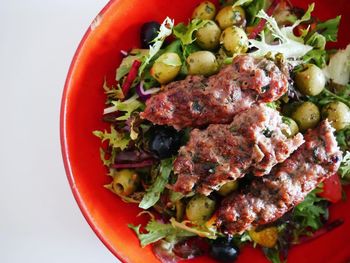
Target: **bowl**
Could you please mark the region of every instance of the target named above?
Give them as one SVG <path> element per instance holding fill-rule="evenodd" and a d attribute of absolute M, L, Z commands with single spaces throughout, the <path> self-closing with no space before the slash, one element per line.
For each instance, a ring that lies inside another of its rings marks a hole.
<path fill-rule="evenodd" d="M 137 224 L 146 222 L 147 218 L 136 216 L 140 211 L 136 205 L 123 203 L 120 198 L 105 189 L 103 185 L 110 181 L 100 160 L 99 153 L 100 141 L 91 134 L 93 130 L 107 128 L 101 119 L 105 99 L 102 87 L 104 80 L 113 83 L 115 72 L 122 58 L 120 51 L 139 47 L 139 33 L 141 25 L 145 22 L 154 20 L 161 22 L 167 16 L 174 18 L 176 23 L 188 20 L 193 9 L 200 1 L 196 0 L 179 0 L 175 1 L 153 0 L 140 1 L 136 0 L 115 0 L 109 2 L 90 25 L 77 50 L 70 67 L 64 88 L 61 107 L 60 132 L 63 159 L 69 183 L 75 198 L 84 216 L 96 234 L 111 252 L 123 262 L 142 263 L 158 262 L 150 247 L 141 248 L 138 240 L 134 233 L 126 225 L 130 223 Z M 350 200 L 333 206 L 331 210 L 331 218 L 344 218 L 344 224 L 323 236 L 308 243 L 296 246 L 291 249 L 288 262 L 344 262 L 350 259 Z M 347 27 L 350 23 L 350 2 L 346 0 L 318 0 L 316 4 L 314 14 L 322 19 L 329 19 L 343 13 L 341 24 L 339 42 L 330 47 L 343 47 L 350 42 L 350 32 Z M 248 246 L 242 250 L 238 262 L 267 262 L 261 251 Z M 305 8 L 310 1 L 294 0 L 293 5 Z M 190 262 L 215 262 L 207 257 L 200 257 Z"/>

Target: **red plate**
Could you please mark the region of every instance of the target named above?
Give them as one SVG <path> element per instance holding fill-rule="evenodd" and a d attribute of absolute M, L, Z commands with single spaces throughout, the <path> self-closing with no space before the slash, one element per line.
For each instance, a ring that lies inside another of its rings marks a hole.
<path fill-rule="evenodd" d="M 114 78 L 116 69 L 121 60 L 120 49 L 128 50 L 134 47 L 139 47 L 139 32 L 141 24 L 151 20 L 162 21 L 167 16 L 174 18 L 176 23 L 188 20 L 195 5 L 201 1 L 191 0 L 179 0 L 175 1 L 153 0 L 142 1 L 134 0 L 116 0 L 110 2 L 96 18 L 87 31 L 80 44 L 73 59 L 67 78 L 62 98 L 60 128 L 62 152 L 67 175 L 74 195 L 87 221 L 98 236 L 114 255 L 124 262 L 158 262 L 149 247 L 142 249 L 134 233 L 127 227 L 128 223 L 141 223 L 145 218 L 135 218 L 139 211 L 136 205 L 123 203 L 119 198 L 105 189 L 103 185 L 109 182 L 99 156 L 100 141 L 91 134 L 93 130 L 106 128 L 101 119 L 104 106 L 104 97 L 102 86 L 105 78 L 111 82 Z M 288 262 L 344 262 L 350 259 L 350 201 L 335 205 L 331 210 L 332 218 L 341 218 L 346 221 L 342 226 L 318 239 L 303 245 L 297 246 L 291 250 Z M 350 2 L 346 0 L 324 0 L 316 2 L 315 15 L 322 19 L 328 19 L 343 13 L 337 47 L 343 47 L 350 42 L 350 32 L 348 28 L 350 24 Z M 239 258 L 239 262 L 267 262 L 259 249 L 245 248 Z M 294 4 L 301 7 L 306 7 L 309 1 L 295 0 Z M 201 257 L 191 262 L 214 262 L 208 258 Z"/>

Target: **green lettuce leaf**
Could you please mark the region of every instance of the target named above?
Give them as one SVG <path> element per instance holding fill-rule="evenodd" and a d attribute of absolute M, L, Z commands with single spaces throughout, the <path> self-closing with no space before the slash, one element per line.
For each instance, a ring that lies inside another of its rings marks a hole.
<path fill-rule="evenodd" d="M 253 26 L 251 25 L 256 25 L 259 21 L 260 19 L 256 17 L 256 16 L 260 10 L 265 9 L 267 5 L 267 1 L 265 0 L 255 0 L 248 4 L 245 8 L 248 18 L 248 25 Z"/>
<path fill-rule="evenodd" d="M 264 246 L 263 251 L 268 260 L 272 263 L 280 263 L 282 262 L 280 256 L 280 251 L 278 249 L 274 248 L 265 248 Z"/>
<path fill-rule="evenodd" d="M 103 86 L 103 88 L 108 99 L 123 99 L 124 97 L 124 95 L 120 85 L 119 86 L 119 82 L 115 87 L 113 86 L 108 86 L 106 81 L 105 79 Z"/>
<path fill-rule="evenodd" d="M 149 53 L 142 59 L 142 63 L 139 69 L 138 74 L 140 77 L 146 67 L 151 61 L 154 56 L 160 51 L 162 46 L 165 39 L 172 34 L 174 24 L 174 20 L 172 20 L 168 17 L 166 17 L 166 18 L 161 25 L 157 37 L 153 40 L 153 44 L 149 46 Z"/>
<path fill-rule="evenodd" d="M 319 49 L 312 49 L 302 57 L 302 60 L 306 63 L 311 63 L 316 65 L 321 68 L 324 68 L 326 65 L 327 56 L 327 52 L 325 50 Z"/>
<path fill-rule="evenodd" d="M 104 109 L 104 114 L 106 114 L 114 112 L 119 111 L 123 113 L 122 115 L 116 118 L 116 120 L 127 120 L 131 115 L 131 114 L 137 110 L 143 110 L 145 106 L 145 104 L 144 103 L 139 101 L 137 96 L 135 93 L 135 95 L 124 101 L 118 100 L 112 101 L 113 106 Z"/>
<path fill-rule="evenodd" d="M 336 138 L 339 146 L 343 151 L 350 150 L 350 127 L 347 127 L 341 130 L 336 132 Z"/>
<path fill-rule="evenodd" d="M 233 8 L 237 6 L 241 6 L 249 3 L 253 1 L 251 0 L 239 0 L 235 1 L 235 2 L 232 7 Z"/>
<path fill-rule="evenodd" d="M 349 180 L 350 178 L 350 152 L 348 151 L 347 150 L 343 157 L 343 159 L 342 161 L 339 169 L 338 172 L 342 178 Z"/>
<path fill-rule="evenodd" d="M 182 45 L 188 45 L 192 43 L 196 40 L 193 35 L 194 35 L 195 30 L 196 31 L 200 28 L 206 25 L 209 21 L 207 20 L 193 19 L 187 26 L 183 23 L 179 23 L 179 24 L 175 26 L 173 32 L 176 37 L 181 41 Z"/>
<path fill-rule="evenodd" d="M 327 208 L 320 205 L 320 202 L 324 200 L 324 198 L 318 197 L 317 194 L 323 190 L 319 188 L 317 188 L 311 192 L 305 197 L 304 201 L 295 207 L 293 217 L 294 217 L 294 221 L 300 224 L 298 231 L 299 233 L 303 233 L 309 227 L 315 230 L 319 229 L 323 225 L 321 219 L 323 215 L 327 214 Z"/>
<path fill-rule="evenodd" d="M 337 16 L 337 17 L 326 21 L 321 23 L 318 23 L 316 27 L 316 31 L 322 35 L 326 38 L 326 41 L 329 41 L 336 42 L 337 40 L 338 29 L 341 17 L 342 16 Z"/>
<path fill-rule="evenodd" d="M 315 32 L 315 33 L 311 35 L 311 37 L 307 39 L 306 44 L 312 46 L 317 49 L 325 49 L 326 44 L 326 40 L 325 36 L 322 35 L 317 32 Z"/>
<path fill-rule="evenodd" d="M 147 209 L 151 207 L 155 204 L 156 204 L 160 197 L 160 195 L 163 191 L 168 181 L 169 177 L 170 174 L 173 168 L 173 164 L 172 166 L 173 160 L 171 159 L 166 159 L 161 161 L 160 165 L 159 174 L 156 178 L 153 184 L 147 189 L 145 194 L 140 204 L 139 205 L 140 208 Z"/>
<path fill-rule="evenodd" d="M 323 106 L 333 101 L 340 101 L 347 105 L 349 108 L 350 106 L 349 93 L 347 92 L 350 92 L 350 85 L 346 85 L 348 86 L 344 86 L 344 90 L 343 91 L 339 93 L 335 93 L 326 88 L 318 95 L 316 96 L 308 96 L 309 100 L 316 104 L 320 105 L 318 106 Z"/>
<path fill-rule="evenodd" d="M 93 134 L 102 140 L 102 142 L 108 140 L 110 146 L 117 149 L 124 150 L 128 145 L 130 141 L 130 138 L 127 137 L 125 133 L 121 132 L 119 132 L 111 125 L 110 131 L 109 133 L 106 129 L 104 132 L 100 131 L 93 131 Z"/>
<path fill-rule="evenodd" d="M 128 225 L 128 227 L 134 230 L 140 241 L 141 246 L 143 247 L 147 246 L 147 245 L 158 241 L 165 238 L 174 238 L 195 236 L 196 235 L 192 233 L 175 227 L 171 224 L 164 224 L 156 221 L 152 219 L 147 225 L 145 228 L 147 231 L 147 233 L 140 233 L 140 229 L 141 225 L 135 226 L 131 224 Z"/>

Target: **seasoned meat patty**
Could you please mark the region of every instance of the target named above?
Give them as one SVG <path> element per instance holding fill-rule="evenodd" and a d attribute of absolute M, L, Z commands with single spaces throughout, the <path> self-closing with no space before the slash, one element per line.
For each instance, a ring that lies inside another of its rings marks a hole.
<path fill-rule="evenodd" d="M 282 162 L 303 143 L 303 137 L 300 133 L 292 138 L 288 138 L 284 135 L 283 131 L 288 129 L 288 126 L 282 122 L 282 118 L 279 112 L 263 104 L 260 105 L 256 105 L 244 112 L 236 116 L 231 124 L 213 124 L 204 130 L 195 129 L 191 132 L 189 141 L 186 146 L 181 147 L 177 158 L 174 163 L 174 171 L 178 178 L 176 182 L 173 186 L 174 191 L 181 192 L 185 194 L 195 189 L 198 192 L 208 196 L 213 190 L 219 189 L 224 183 L 241 177 L 249 171 L 254 173 L 258 177 L 269 173 L 272 167 L 278 163 Z"/>
<path fill-rule="evenodd" d="M 151 97 L 146 103 L 146 109 L 141 113 L 141 117 L 159 125 L 168 125 L 180 129 L 186 127 L 201 127 L 209 124 L 222 123 L 230 123 L 235 115 L 240 112 L 247 109 L 252 105 L 262 102 L 270 102 L 278 99 L 287 91 L 288 79 L 288 71 L 285 66 L 281 65 L 281 69 L 272 61 L 265 59 L 258 59 L 245 55 L 240 55 L 235 58 L 232 64 L 225 67 L 219 73 L 208 78 L 201 76 L 189 76 L 184 80 L 170 83 L 165 88 L 165 90 Z"/>
<path fill-rule="evenodd" d="M 223 232 L 231 234 L 241 233 L 250 228 L 259 225 L 269 223 L 276 220 L 304 199 L 306 195 L 325 179 L 335 173 L 338 169 L 342 158 L 342 154 L 338 147 L 329 122 L 326 120 L 321 123 L 317 129 L 309 130 L 305 136 L 305 143 L 284 162 L 274 167 L 270 175 L 265 176 L 261 178 L 255 178 L 249 188 L 246 192 L 234 193 L 230 196 L 224 199 L 218 212 L 218 218 L 217 223 L 221 228 Z"/>

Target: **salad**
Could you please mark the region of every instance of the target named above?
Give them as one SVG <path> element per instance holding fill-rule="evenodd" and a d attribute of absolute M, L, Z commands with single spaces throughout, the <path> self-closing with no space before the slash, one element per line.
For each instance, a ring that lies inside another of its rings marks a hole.
<path fill-rule="evenodd" d="M 177 23 L 167 16 L 162 23 L 151 21 L 141 25 L 140 48 L 121 52 L 123 59 L 116 71 L 116 85 L 103 84 L 106 97 L 106 106 L 103 113 L 103 121 L 111 124 L 108 130 L 92 132 L 101 140 L 100 156 L 112 181 L 105 187 L 126 202 L 140 207 L 150 219 L 146 226 L 129 224 L 130 231 L 136 233 L 142 247 L 151 245 L 156 256 L 163 262 L 174 262 L 206 254 L 221 262 L 232 262 L 239 257 L 240 248 L 248 244 L 261 248 L 272 263 L 287 260 L 288 252 L 295 245 L 310 241 L 341 225 L 342 218 L 330 222 L 328 208 L 343 199 L 343 188 L 350 178 L 350 44 L 343 50 L 326 49 L 327 42 L 336 42 L 340 16 L 323 22 L 312 15 L 314 4 L 309 5 L 307 10 L 300 9 L 283 0 L 240 0 L 236 1 L 221 1 L 219 5 L 206 0 L 198 4 L 187 23 Z"/>

